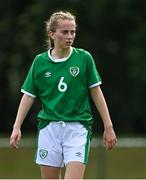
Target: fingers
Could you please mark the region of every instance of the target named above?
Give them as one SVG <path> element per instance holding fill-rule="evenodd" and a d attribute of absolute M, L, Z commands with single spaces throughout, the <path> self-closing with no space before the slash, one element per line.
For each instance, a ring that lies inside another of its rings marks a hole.
<path fill-rule="evenodd" d="M 116 135 L 113 129 L 114 128 L 109 128 L 111 129 L 105 129 L 103 136 L 103 142 L 107 150 L 110 150 L 116 145 L 117 141 Z"/>
<path fill-rule="evenodd" d="M 19 148 L 19 146 L 18 145 L 21 138 L 21 130 L 16 128 L 14 128 L 11 135 L 10 140 L 10 142 L 9 143 L 12 148 Z"/>
<path fill-rule="evenodd" d="M 10 137 L 10 146 L 13 148 L 20 148 L 18 146 L 19 142 L 16 138 L 12 137 L 11 139 Z"/>
<path fill-rule="evenodd" d="M 116 138 L 112 140 L 106 140 L 105 139 L 104 144 L 106 148 L 106 150 L 110 150 L 115 146 L 117 142 L 117 138 Z"/>
<path fill-rule="evenodd" d="M 19 135 L 15 135 L 14 137 L 14 135 L 10 137 L 10 146 L 13 148 L 17 148 L 18 150 L 19 146 L 18 145 L 20 140 L 20 136 Z"/>

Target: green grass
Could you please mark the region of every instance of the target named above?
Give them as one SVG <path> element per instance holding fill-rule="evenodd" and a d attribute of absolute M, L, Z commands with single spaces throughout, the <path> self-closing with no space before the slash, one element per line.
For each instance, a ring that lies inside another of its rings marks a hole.
<path fill-rule="evenodd" d="M 114 178 L 120 179 L 130 178 L 135 179 L 146 178 L 146 148 L 115 148 L 114 150 L 110 151 L 105 151 L 104 149 L 100 148 L 91 148 L 90 155 L 89 163 L 86 169 L 85 176 L 85 178 L 95 179 L 100 178 L 109 178 L 107 179 Z M 39 166 L 34 163 L 34 149 L 32 148 L 21 148 L 17 150 L 16 150 L 9 148 L 0 148 L 0 179 L 6 179 L 13 178 L 20 179 L 27 178 L 25 179 L 33 178 L 33 179 L 37 178 L 41 178 L 40 175 L 40 171 Z"/>

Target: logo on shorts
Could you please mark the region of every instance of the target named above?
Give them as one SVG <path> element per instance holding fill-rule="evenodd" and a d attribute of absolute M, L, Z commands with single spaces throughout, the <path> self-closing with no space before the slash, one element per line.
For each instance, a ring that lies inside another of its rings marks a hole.
<path fill-rule="evenodd" d="M 42 159 L 46 158 L 46 157 L 48 153 L 48 151 L 43 149 L 40 149 L 39 151 L 39 155 L 41 158 Z"/>
<path fill-rule="evenodd" d="M 82 153 L 81 152 L 77 152 L 75 153 L 77 157 L 82 157 Z"/>
<path fill-rule="evenodd" d="M 79 72 L 79 67 L 75 66 L 74 67 L 70 67 L 70 72 L 72 76 L 77 76 Z"/>

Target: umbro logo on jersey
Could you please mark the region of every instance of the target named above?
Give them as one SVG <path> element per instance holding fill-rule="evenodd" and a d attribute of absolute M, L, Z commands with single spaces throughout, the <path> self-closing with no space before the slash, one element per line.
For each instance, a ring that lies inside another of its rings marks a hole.
<path fill-rule="evenodd" d="M 70 74 L 73 76 L 77 76 L 79 73 L 79 67 L 75 66 L 74 67 L 70 67 Z"/>
<path fill-rule="evenodd" d="M 46 72 L 45 75 L 45 77 L 50 77 L 52 75 L 51 72 Z"/>

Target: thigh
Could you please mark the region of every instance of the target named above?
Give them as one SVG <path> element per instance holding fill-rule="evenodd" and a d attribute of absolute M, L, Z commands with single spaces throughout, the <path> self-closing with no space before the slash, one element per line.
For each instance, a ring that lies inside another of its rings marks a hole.
<path fill-rule="evenodd" d="M 71 162 L 66 165 L 66 169 L 64 179 L 83 179 L 85 168 L 85 164 L 84 164 L 80 162 Z"/>
<path fill-rule="evenodd" d="M 60 168 L 48 166 L 42 165 L 40 165 L 42 179 L 61 179 L 61 177 Z"/>

